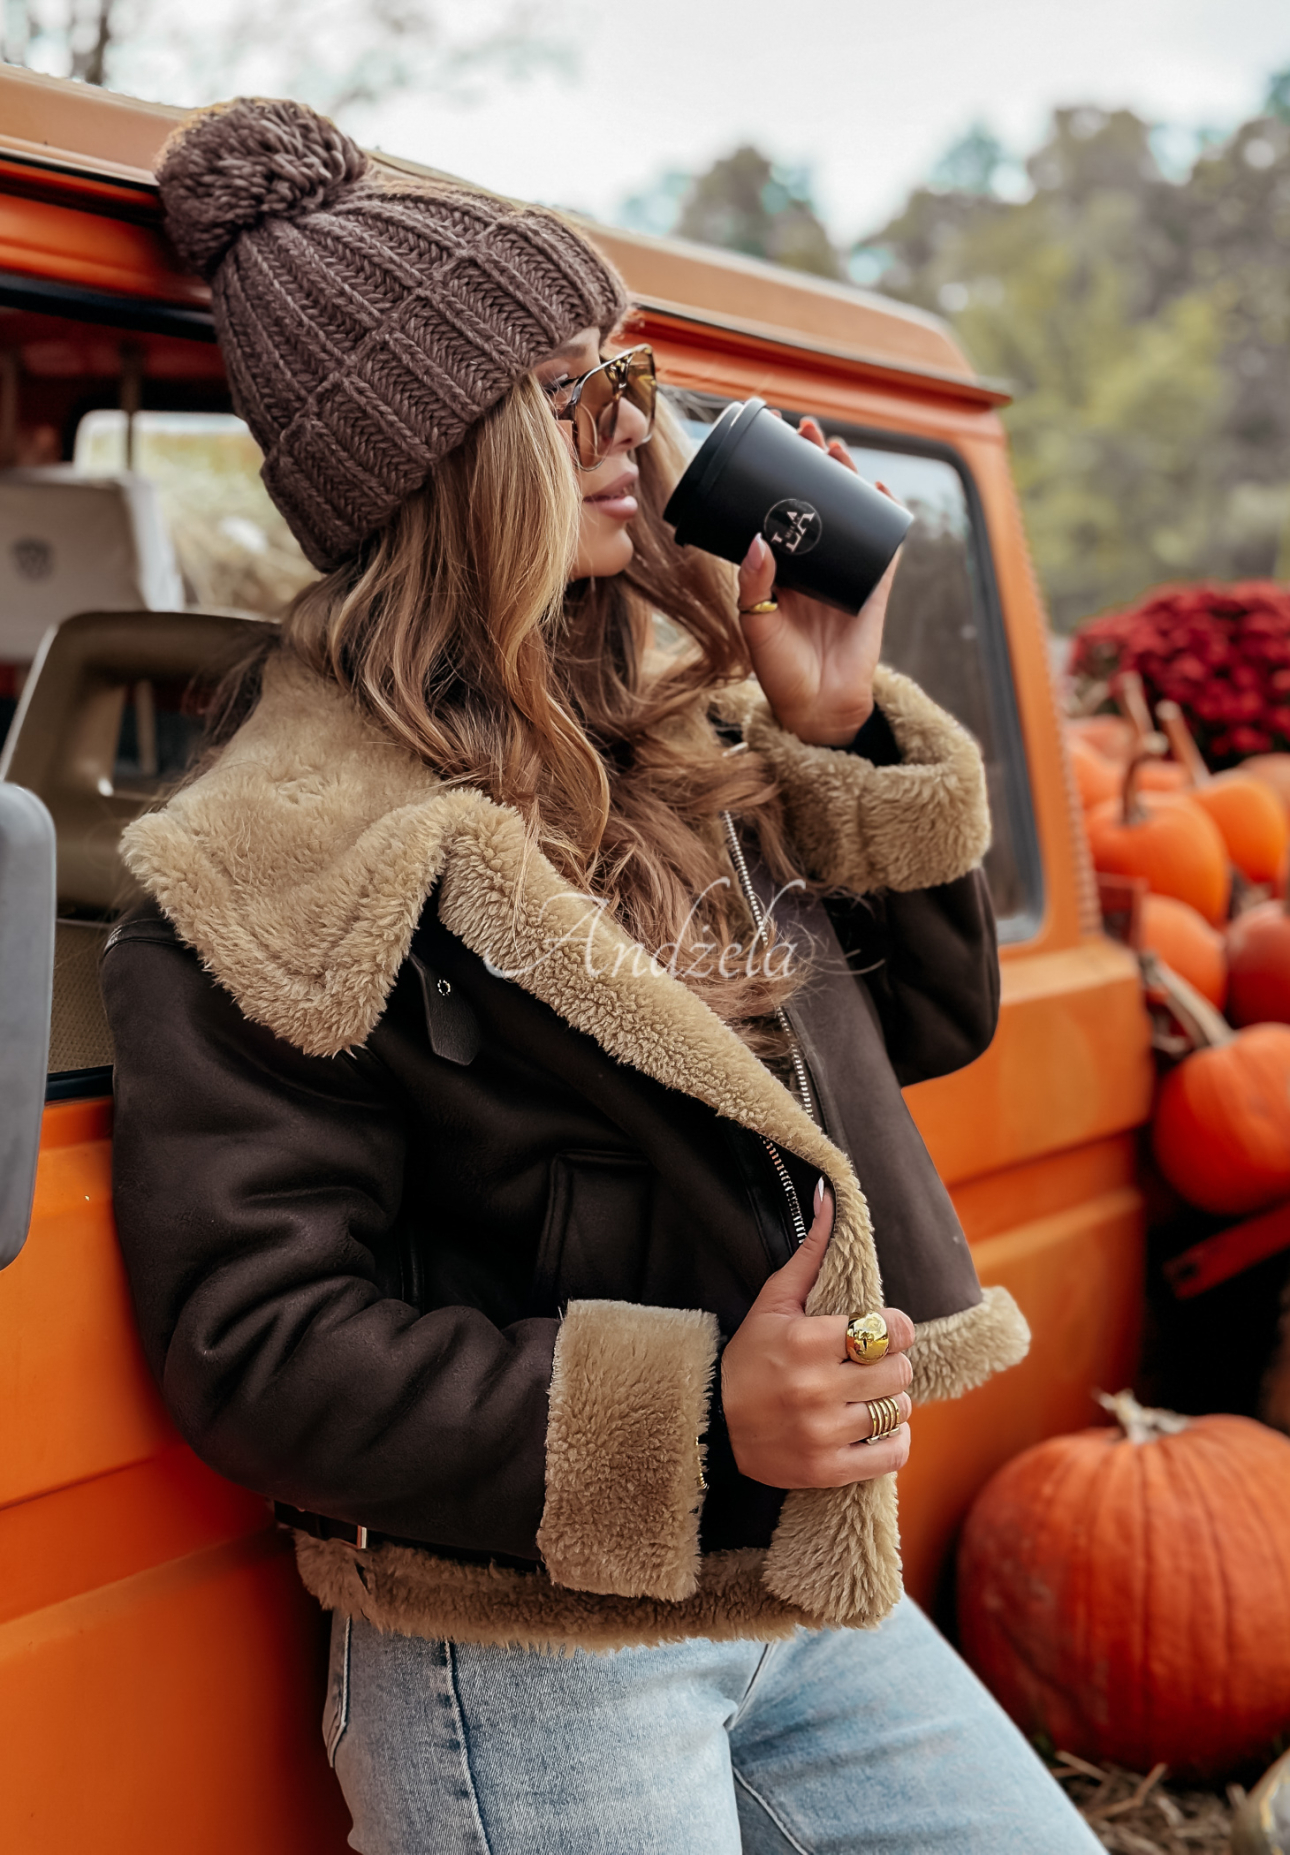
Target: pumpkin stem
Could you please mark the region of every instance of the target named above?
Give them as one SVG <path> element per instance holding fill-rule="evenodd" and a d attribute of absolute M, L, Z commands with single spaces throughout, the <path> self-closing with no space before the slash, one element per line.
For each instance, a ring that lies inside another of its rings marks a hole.
<path fill-rule="evenodd" d="M 1154 734 L 1146 737 L 1140 737 L 1126 765 L 1122 789 L 1122 823 L 1127 826 L 1140 825 L 1148 821 L 1150 814 L 1141 802 L 1138 792 L 1138 769 L 1145 760 L 1159 756 L 1163 751 L 1165 743 L 1162 736 Z"/>
<path fill-rule="evenodd" d="M 1143 759 L 1161 755 L 1166 751 L 1167 743 L 1165 737 L 1154 730 L 1140 675 L 1135 671 L 1125 671 L 1116 679 L 1115 688 L 1116 701 L 1136 732 L 1137 740 L 1126 766 L 1122 794 L 1122 823 L 1127 826 L 1145 823 L 1149 814 L 1139 801 L 1137 786 L 1138 769 Z"/>
<path fill-rule="evenodd" d="M 1213 776 L 1203 760 L 1180 707 L 1176 702 L 1166 699 L 1156 704 L 1156 716 L 1167 738 L 1175 760 L 1185 769 L 1190 786 L 1197 787 L 1210 782 Z"/>
<path fill-rule="evenodd" d="M 1138 956 L 1144 984 L 1148 990 L 1163 993 L 1170 1010 L 1197 1049 L 1221 1047 L 1234 1041 L 1235 1033 L 1217 1009 L 1183 978 L 1169 967 L 1152 951 L 1144 950 Z"/>
<path fill-rule="evenodd" d="M 1113 1395 L 1096 1390 L 1093 1394 L 1101 1406 L 1113 1415 L 1128 1441 L 1136 1445 L 1153 1442 L 1165 1436 L 1179 1434 L 1189 1426 L 1191 1419 L 1171 1411 L 1141 1406 L 1132 1393 L 1127 1389 Z"/>
<path fill-rule="evenodd" d="M 1156 730 L 1146 698 L 1142 678 L 1138 672 L 1130 670 L 1121 673 L 1116 682 L 1116 701 L 1137 734 L 1140 744 L 1155 743 L 1151 751 L 1163 754 L 1168 742 Z"/>

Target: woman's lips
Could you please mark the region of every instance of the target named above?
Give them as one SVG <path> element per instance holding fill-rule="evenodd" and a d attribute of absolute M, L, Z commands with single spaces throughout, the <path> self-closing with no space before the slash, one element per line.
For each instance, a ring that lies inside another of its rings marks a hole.
<path fill-rule="evenodd" d="M 630 471 L 623 474 L 597 493 L 584 497 L 584 504 L 611 518 L 625 521 L 632 519 L 638 511 L 639 504 L 633 492 L 638 480 L 638 472 Z"/>

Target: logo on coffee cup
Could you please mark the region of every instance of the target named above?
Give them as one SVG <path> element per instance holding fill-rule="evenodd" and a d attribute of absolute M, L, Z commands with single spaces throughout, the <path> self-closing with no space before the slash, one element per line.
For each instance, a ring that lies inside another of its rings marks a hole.
<path fill-rule="evenodd" d="M 815 547 L 823 534 L 823 521 L 816 508 L 807 501 L 791 498 L 778 501 L 766 514 L 762 527 L 763 536 L 778 552 L 794 556 L 803 555 Z"/>

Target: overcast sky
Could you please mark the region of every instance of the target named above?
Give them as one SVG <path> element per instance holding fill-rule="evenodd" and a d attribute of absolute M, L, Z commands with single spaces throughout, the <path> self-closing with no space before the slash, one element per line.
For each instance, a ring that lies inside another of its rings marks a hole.
<path fill-rule="evenodd" d="M 1188 125 L 1230 126 L 1258 107 L 1269 72 L 1290 65 L 1290 0 L 920 0 L 881 4 L 864 0 L 654 0 L 628 8 L 554 0 L 558 32 L 577 54 L 567 68 L 512 85 L 493 79 L 485 100 L 471 107 L 406 97 L 349 119 L 366 140 L 514 194 L 587 209 L 610 219 L 624 196 L 645 187 L 663 168 L 693 169 L 748 139 L 779 160 L 813 165 L 818 199 L 835 233 L 849 237 L 879 225 L 950 142 L 979 117 L 1022 152 L 1034 144 L 1053 107 L 1076 102 L 1131 106 L 1152 119 Z M 469 21 L 472 7 L 459 0 L 444 13 Z"/>

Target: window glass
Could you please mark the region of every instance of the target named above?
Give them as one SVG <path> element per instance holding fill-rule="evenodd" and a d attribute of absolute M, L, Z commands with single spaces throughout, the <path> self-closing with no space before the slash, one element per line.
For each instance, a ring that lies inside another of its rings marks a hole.
<path fill-rule="evenodd" d="M 1040 867 L 1006 643 L 994 589 L 985 534 L 965 473 L 943 452 L 917 450 L 830 425 L 825 428 L 844 437 L 862 477 L 884 483 L 914 514 L 888 607 L 883 660 L 908 675 L 971 731 L 984 752 L 993 821 L 993 843 L 984 863 L 1003 940 L 1018 941 L 1035 933 L 1041 909 Z M 684 425 L 697 443 L 721 407 L 685 407 Z"/>
<path fill-rule="evenodd" d="M 276 615 L 303 584 L 316 577 L 259 479 L 262 455 L 244 422 L 229 413 L 144 410 L 134 416 L 132 469 L 152 481 L 174 546 L 188 604 L 232 608 Z M 75 469 L 88 475 L 114 475 L 126 469 L 126 414 L 117 410 L 92 410 L 82 417 L 75 432 Z"/>

